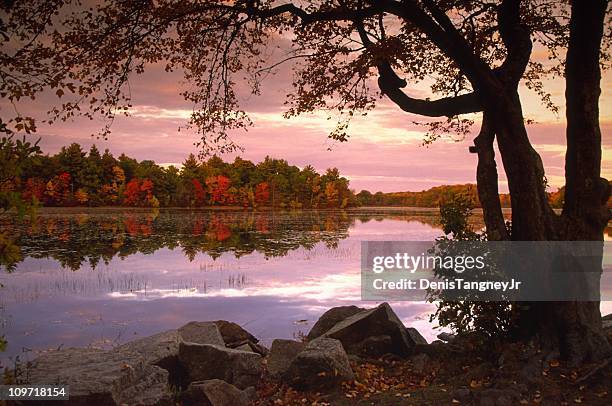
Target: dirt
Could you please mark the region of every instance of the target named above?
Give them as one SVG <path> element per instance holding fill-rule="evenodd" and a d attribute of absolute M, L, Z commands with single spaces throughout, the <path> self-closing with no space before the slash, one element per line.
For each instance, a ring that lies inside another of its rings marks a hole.
<path fill-rule="evenodd" d="M 405 359 L 389 356 L 378 359 L 352 359 L 351 364 L 356 376 L 356 381 L 343 383 L 341 388 L 325 392 L 298 392 L 284 385 L 265 379 L 258 391 L 259 399 L 255 405 L 468 405 L 498 406 L 510 405 L 612 405 L 612 361 L 604 360 L 574 368 L 567 365 L 554 354 L 544 354 L 524 344 L 506 344 L 493 348 L 477 336 L 449 344 L 429 345 L 419 349 L 418 354 Z M 608 332 L 612 340 L 612 329 Z"/>

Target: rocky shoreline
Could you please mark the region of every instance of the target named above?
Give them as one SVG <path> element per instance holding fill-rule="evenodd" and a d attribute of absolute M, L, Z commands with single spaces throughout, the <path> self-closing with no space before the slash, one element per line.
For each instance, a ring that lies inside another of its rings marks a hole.
<path fill-rule="evenodd" d="M 441 334 L 441 341 L 428 344 L 416 329 L 405 326 L 386 302 L 374 308 L 364 309 L 354 306 L 335 307 L 323 314 L 303 341 L 279 339 L 273 341 L 270 350 L 263 346 L 258 339 L 237 324 L 223 320 L 188 323 L 176 330 L 170 330 L 124 344 L 107 351 L 88 348 L 72 348 L 49 352 L 32 361 L 20 383 L 70 385 L 70 400 L 63 403 L 71 405 L 190 405 L 237 406 L 253 404 L 438 404 L 437 396 L 456 404 L 508 405 L 522 403 L 536 395 L 529 393 L 532 387 L 538 385 L 543 372 L 559 366 L 555 357 L 535 357 L 524 348 L 508 349 L 495 364 L 474 354 L 479 342 L 473 338 Z M 520 370 L 524 383 L 516 383 L 510 388 L 505 388 L 499 370 L 524 363 Z M 467 375 L 467 385 L 449 383 L 461 371 Z M 446 371 L 449 375 L 447 389 L 443 379 L 437 387 L 432 384 Z M 411 396 L 419 386 L 424 396 L 419 401 Z M 496 382 L 487 377 L 493 374 L 500 377 Z M 427 394 L 430 389 L 441 389 L 435 394 Z M 606 317 L 604 323 L 612 324 L 610 318 Z M 479 364 L 469 366 L 475 359 Z M 530 359 L 539 359 L 537 365 Z M 453 366 L 462 368 L 453 372 Z"/>

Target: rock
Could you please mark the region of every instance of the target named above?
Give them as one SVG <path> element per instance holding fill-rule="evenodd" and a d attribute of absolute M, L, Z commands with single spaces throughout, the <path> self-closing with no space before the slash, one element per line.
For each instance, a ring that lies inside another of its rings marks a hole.
<path fill-rule="evenodd" d="M 201 381 L 191 383 L 187 389 L 181 396 L 184 405 L 225 406 L 245 406 L 249 404 L 250 400 L 249 394 L 222 380 L 216 379 Z"/>
<path fill-rule="evenodd" d="M 454 334 L 449 333 L 445 332 L 443 332 L 439 334 L 438 333 L 437 338 L 444 342 L 449 342 L 453 341 L 456 337 L 456 335 Z"/>
<path fill-rule="evenodd" d="M 225 342 L 217 326 L 216 322 L 202 322 L 192 321 L 179 328 L 178 331 L 180 337 L 182 341 L 203 344 L 207 344 L 225 346 Z"/>
<path fill-rule="evenodd" d="M 248 343 L 246 343 L 234 348 L 237 350 L 241 351 L 254 352 L 251 347 Z"/>
<path fill-rule="evenodd" d="M 168 372 L 158 366 L 150 365 L 139 354 L 126 351 L 120 352 L 81 348 L 71 348 L 45 354 L 34 360 L 29 372 L 28 384 L 56 384 L 69 385 L 70 391 L 70 399 L 67 404 L 117 405 L 121 404 L 148 405 L 172 405 L 170 392 L 168 386 Z"/>
<path fill-rule="evenodd" d="M 213 379 L 221 379 L 236 386 L 241 389 L 255 385 L 259 382 L 262 371 L 261 357 L 259 354 L 227 348 L 223 346 L 206 344 L 199 344 L 188 342 L 181 342 L 179 345 L 179 360 L 181 364 L 186 370 L 188 382 L 201 381 Z"/>
<path fill-rule="evenodd" d="M 158 366 L 168 371 L 170 375 L 171 383 L 178 376 L 180 367 L 178 361 L 179 335 L 177 330 L 169 330 L 151 336 L 129 342 L 114 348 L 112 351 L 120 353 L 137 353 L 149 364 Z"/>
<path fill-rule="evenodd" d="M 197 322 L 193 321 L 176 330 L 170 330 L 147 337 L 126 343 L 113 349 L 113 351 L 120 353 L 136 353 L 143 357 L 147 363 L 161 367 L 169 372 L 169 382 L 176 386 L 182 386 L 185 382 L 185 372 L 179 362 L 179 343 L 181 340 L 201 344 L 208 344 L 225 345 L 217 326 L 214 322 Z"/>
<path fill-rule="evenodd" d="M 247 341 L 254 343 L 258 343 L 259 341 L 257 338 L 244 329 L 239 325 L 235 323 L 223 320 L 218 320 L 214 322 L 218 328 L 223 340 L 228 347 L 233 348 L 237 347 L 244 344 Z"/>
<path fill-rule="evenodd" d="M 463 387 L 455 389 L 451 394 L 451 397 L 457 400 L 461 402 L 459 403 L 472 403 L 470 402 L 471 394 L 471 390 L 467 388 Z"/>
<path fill-rule="evenodd" d="M 353 347 L 353 351 L 359 354 L 364 357 L 368 357 L 377 358 L 384 355 L 388 353 L 391 348 L 393 348 L 393 342 L 390 336 L 386 335 L 379 336 L 374 336 L 368 337 L 364 340 L 358 344 Z"/>
<path fill-rule="evenodd" d="M 257 400 L 259 396 L 258 395 L 256 388 L 254 386 L 250 386 L 243 390 L 243 394 L 244 392 L 247 396 L 250 402 Z"/>
<path fill-rule="evenodd" d="M 269 351 L 266 347 L 260 344 L 256 343 L 247 340 L 241 343 L 237 343 L 235 344 L 240 344 L 235 347 L 229 347 L 228 345 L 228 348 L 232 348 L 244 351 L 248 351 L 257 353 L 264 357 L 268 355 Z"/>
<path fill-rule="evenodd" d="M 356 306 L 339 306 L 327 310 L 318 320 L 307 335 L 307 339 L 311 341 L 327 332 L 338 323 L 343 320 L 360 312 L 366 310 Z"/>
<path fill-rule="evenodd" d="M 322 337 L 337 339 L 341 341 L 347 353 L 359 355 L 360 345 L 366 338 L 376 336 L 382 336 L 386 335 L 391 337 L 391 345 L 386 352 L 393 353 L 399 355 L 408 355 L 417 343 L 413 339 L 408 333 L 404 325 L 391 308 L 388 303 L 382 303 L 378 307 L 360 312 L 353 315 L 336 324 L 333 328 L 326 332 Z"/>
<path fill-rule="evenodd" d="M 542 374 L 542 363 L 538 358 L 534 357 L 524 361 L 523 366 L 520 371 L 520 376 L 524 382 L 528 383 L 533 384 L 537 383 Z"/>
<path fill-rule="evenodd" d="M 283 380 L 297 389 L 304 390 L 324 389 L 339 385 L 342 381 L 352 381 L 354 377 L 347 355 L 340 341 L 328 338 L 319 338 L 307 344 L 305 348 L 294 359 L 286 372 L 283 376 Z"/>
<path fill-rule="evenodd" d="M 431 358 L 426 354 L 416 354 L 418 355 L 414 355 L 410 358 L 411 364 L 412 362 L 413 371 L 419 374 L 424 374 L 426 371 L 428 365 L 431 361 Z"/>
<path fill-rule="evenodd" d="M 477 365 L 471 367 L 466 371 L 465 376 L 467 381 L 471 382 L 472 380 L 479 381 L 483 380 L 490 376 L 492 376 L 496 369 L 495 365 L 490 362 L 484 362 Z"/>
<path fill-rule="evenodd" d="M 304 349 L 306 345 L 305 343 L 291 340 L 281 339 L 275 339 L 272 344 L 267 360 L 267 365 L 268 371 L 273 378 L 278 378 L 287 371 L 291 363 L 298 354 Z"/>
<path fill-rule="evenodd" d="M 415 342 L 415 344 L 421 344 L 428 345 L 427 341 L 420 333 L 416 328 L 411 327 L 407 327 L 406 330 L 411 339 L 411 340 Z"/>
<path fill-rule="evenodd" d="M 481 406 L 510 406 L 518 404 L 520 401 L 520 395 L 517 391 L 510 389 L 492 389 L 486 389 L 478 393 L 478 400 L 477 404 Z"/>
<path fill-rule="evenodd" d="M 257 343 L 249 342 L 249 346 L 251 347 L 252 351 L 259 354 L 264 357 L 268 355 L 270 350 L 263 345 L 259 343 Z"/>

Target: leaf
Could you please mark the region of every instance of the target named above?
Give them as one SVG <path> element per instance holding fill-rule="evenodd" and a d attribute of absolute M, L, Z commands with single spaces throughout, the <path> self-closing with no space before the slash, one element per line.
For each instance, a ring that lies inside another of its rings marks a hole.
<path fill-rule="evenodd" d="M 60 98 L 64 95 L 64 91 L 62 89 L 58 89 L 56 92 L 56 95 Z"/>

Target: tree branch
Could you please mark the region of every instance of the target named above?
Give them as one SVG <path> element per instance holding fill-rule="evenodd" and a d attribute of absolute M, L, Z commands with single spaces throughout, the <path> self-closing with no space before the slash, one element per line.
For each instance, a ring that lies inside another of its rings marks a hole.
<path fill-rule="evenodd" d="M 479 198 L 482 207 L 488 240 L 493 241 L 509 240 L 509 236 L 506 228 L 499 197 L 498 184 L 498 176 L 493 145 L 495 134 L 493 126 L 491 114 L 484 110 L 481 128 L 479 135 L 474 139 L 475 149 L 478 155 L 477 178 L 477 186 Z"/>
<path fill-rule="evenodd" d="M 514 87 L 517 86 L 524 73 L 530 58 L 532 49 L 532 43 L 529 30 L 521 21 L 520 12 L 520 4 L 521 0 L 504 0 L 498 8 L 498 22 L 500 35 L 507 50 L 507 56 L 503 64 L 497 69 L 500 79 Z"/>
<path fill-rule="evenodd" d="M 379 74 L 378 84 L 381 92 L 391 99 L 394 103 L 404 111 L 415 114 L 432 117 L 438 117 L 445 116 L 449 117 L 464 114 L 477 112 L 482 110 L 480 101 L 476 94 L 474 93 L 439 99 L 435 101 L 412 98 L 405 93 L 401 89 L 407 86 L 406 80 L 400 78 L 393 69 L 389 61 L 381 60 L 376 63 Z M 366 48 L 374 46 L 368 35 L 361 19 L 354 22 L 362 42 Z"/>

